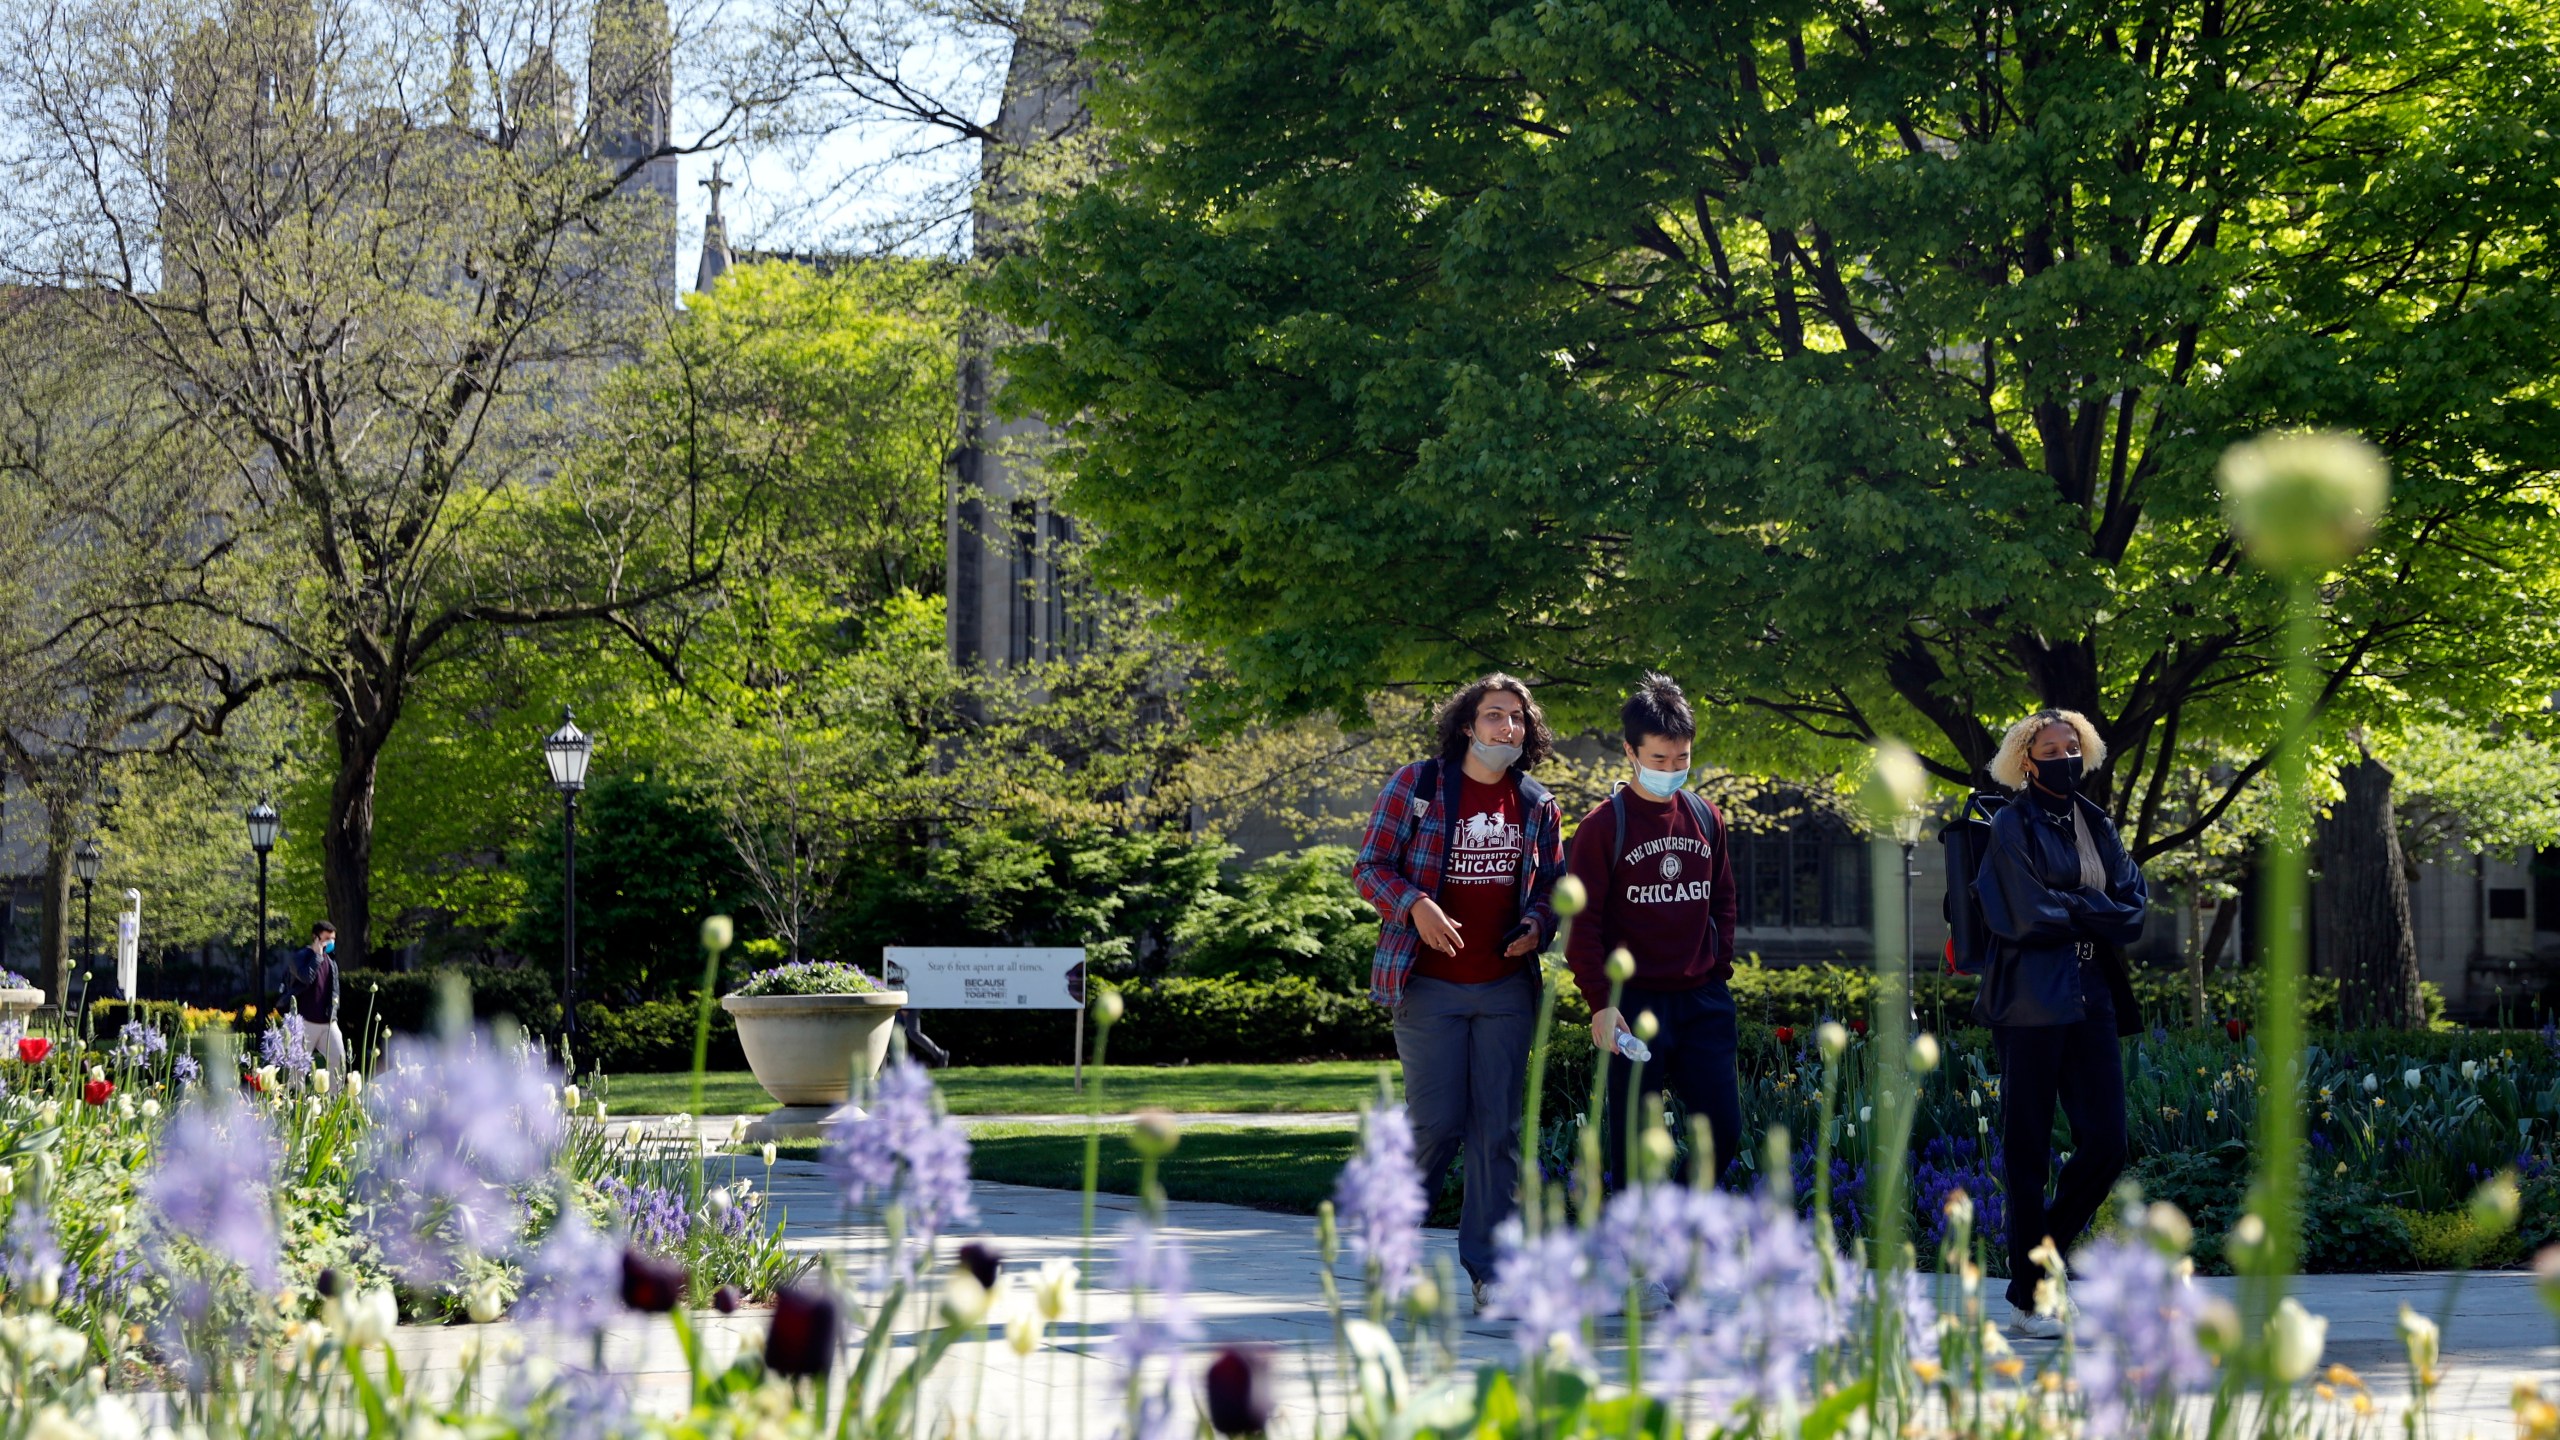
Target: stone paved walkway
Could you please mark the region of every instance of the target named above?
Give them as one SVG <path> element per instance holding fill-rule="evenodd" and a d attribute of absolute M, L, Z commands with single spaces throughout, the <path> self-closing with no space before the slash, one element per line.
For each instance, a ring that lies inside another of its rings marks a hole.
<path fill-rule="evenodd" d="M 2448 1275 L 2312 1276 L 2298 1282 L 2295 1294 L 2330 1322 L 2327 1356 L 2362 1371 L 2386 1405 L 2409 1391 L 2395 1319 L 2404 1299 L 2445 1324 L 2445 1381 L 2439 1397 L 2437 1437 L 2511 1435 L 2509 1396 L 2518 1377 L 2560 1378 L 2554 1323 L 2523 1273 L 2492 1273 L 2455 1281 Z M 1310 1218 L 1221 1205 L 1174 1202 L 1167 1226 L 1190 1254 L 1194 1304 L 1203 1327 L 1185 1384 L 1197 1386 L 1197 1367 L 1218 1344 L 1250 1340 L 1283 1346 L 1281 1434 L 1312 1437 L 1343 1409 Z M 1096 1196 L 1096 1285 L 1040 1354 L 1019 1363 L 998 1337 L 954 1350 L 931 1388 L 934 1406 L 954 1417 L 973 1415 L 983 1435 L 1100 1440 L 1114 1430 L 1125 1373 L 1108 1353 L 1108 1327 L 1126 1313 L 1127 1298 L 1109 1285 L 1109 1238 L 1137 1207 L 1133 1198 Z M 980 1222 L 968 1232 L 1000 1248 L 1009 1266 L 1030 1270 L 1053 1256 L 1077 1256 L 1082 1199 L 1074 1193 L 983 1183 L 976 1188 Z M 787 1215 L 787 1244 L 854 1270 L 867 1264 L 877 1239 L 876 1217 L 848 1209 L 815 1163 L 783 1161 L 771 1173 L 771 1203 Z M 613 1341 L 613 1364 L 632 1376 L 641 1403 L 672 1406 L 681 1392 L 681 1362 L 664 1326 L 631 1327 Z M 471 1331 L 450 1329 L 404 1332 L 402 1348 L 412 1364 L 450 1373 Z M 1510 1352 L 1509 1328 L 1499 1321 L 1468 1321 L 1456 1335 L 1461 1361 L 1500 1360 Z M 763 1316 L 744 1311 L 734 1318 L 704 1317 L 714 1331 L 761 1332 Z M 1357 1266 L 1347 1258 L 1337 1265 L 1336 1285 L 1353 1308 L 1361 1302 Z M 1429 1264 L 1455 1263 L 1454 1232 L 1430 1231 Z M 765 1184 L 760 1162 L 724 1160 L 739 1172 Z M 899 1320 L 908 1333 L 927 1318 L 920 1305 Z M 2020 1343 L 2032 1360 L 2053 1347 Z M 2201 1282 L 2227 1295 L 2232 1281 Z"/>

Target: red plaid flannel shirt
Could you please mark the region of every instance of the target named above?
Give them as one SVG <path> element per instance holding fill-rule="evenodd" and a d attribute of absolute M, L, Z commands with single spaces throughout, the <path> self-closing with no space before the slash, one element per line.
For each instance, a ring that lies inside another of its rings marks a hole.
<path fill-rule="evenodd" d="M 1452 812 L 1456 811 L 1463 777 L 1459 766 L 1439 765 L 1438 795 L 1416 795 L 1426 761 L 1399 768 L 1377 798 L 1355 862 L 1354 880 L 1361 895 L 1380 911 L 1382 925 L 1372 973 L 1372 1000 L 1391 1009 L 1399 1005 L 1421 943 L 1409 916 L 1414 903 L 1425 896 L 1437 899 L 1443 874 Z M 1517 775 L 1524 816 L 1520 895 L 1522 917 L 1537 922 L 1541 952 L 1555 939 L 1560 923 L 1552 907 L 1552 888 L 1565 871 L 1559 805 L 1549 791 L 1532 777 Z"/>

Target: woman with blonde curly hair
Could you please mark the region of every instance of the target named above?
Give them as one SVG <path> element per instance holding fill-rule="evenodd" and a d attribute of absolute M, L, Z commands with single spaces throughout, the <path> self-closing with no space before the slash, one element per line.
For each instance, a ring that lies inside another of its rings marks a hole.
<path fill-rule="evenodd" d="M 1990 840 L 1974 884 L 1996 942 L 1977 995 L 1975 1020 L 1991 1028 L 2003 1076 L 2000 1095 L 2013 1331 L 2035 1339 L 2060 1336 L 2059 1318 L 2038 1303 L 2041 1247 L 2067 1256 L 2110 1192 L 2126 1161 L 2126 1093 L 2119 1036 L 2139 1030 L 2121 950 L 2139 936 L 2147 906 L 2147 886 L 2104 811 L 2080 792 L 2085 775 L 2105 763 L 2106 746 L 2089 719 L 2075 711 L 2046 708 L 2011 725 L 1989 768 L 1992 778 L 2017 795 L 1992 818 Z M 2047 1202 L 2054 1113 L 2057 1103 L 2070 1123 L 2074 1151 Z"/>

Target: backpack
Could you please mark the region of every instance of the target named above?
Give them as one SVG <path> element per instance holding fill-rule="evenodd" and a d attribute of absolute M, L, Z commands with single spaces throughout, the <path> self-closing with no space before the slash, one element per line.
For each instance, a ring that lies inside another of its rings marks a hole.
<path fill-rule="evenodd" d="M 1948 964 L 1954 973 L 1980 975 L 1988 969 L 1997 943 L 1984 915 L 1973 884 L 1991 844 L 1991 816 L 2009 803 L 2008 797 L 1977 792 L 1969 794 L 1958 815 L 1941 829 L 1938 839 L 1944 849 L 1947 892 L 1941 909 L 1950 929 Z"/>

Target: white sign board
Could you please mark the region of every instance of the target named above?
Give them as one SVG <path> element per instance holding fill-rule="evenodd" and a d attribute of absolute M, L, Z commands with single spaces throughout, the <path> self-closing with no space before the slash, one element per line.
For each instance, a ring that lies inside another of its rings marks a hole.
<path fill-rule="evenodd" d="M 1082 948 L 975 948 L 885 947 L 883 975 L 889 988 L 905 990 L 909 1009 L 1082 1009 L 1085 953 Z"/>

